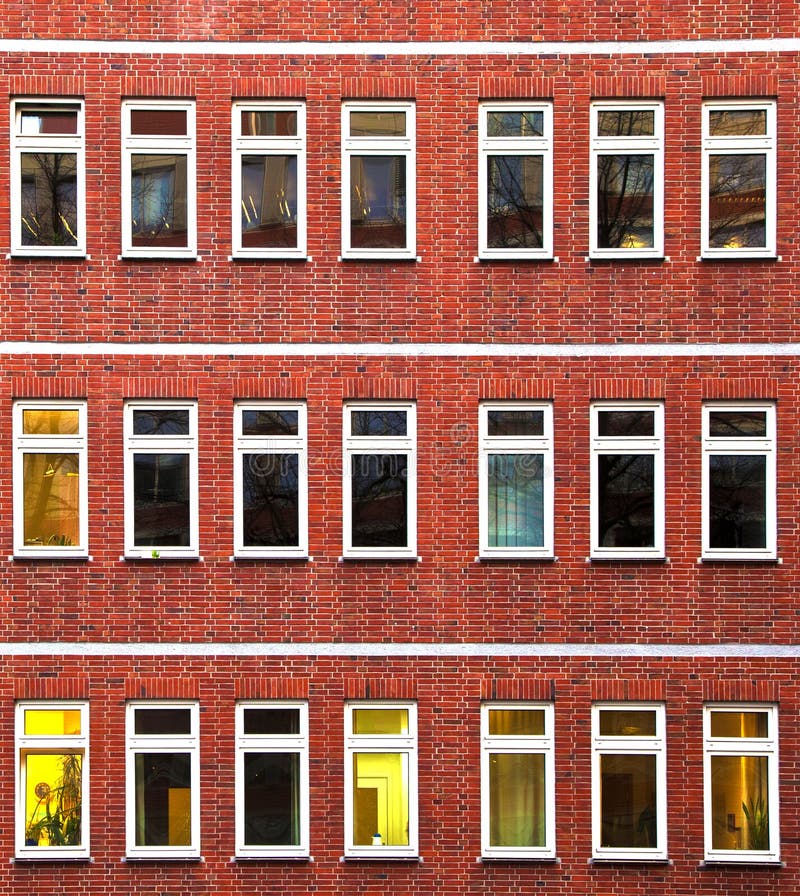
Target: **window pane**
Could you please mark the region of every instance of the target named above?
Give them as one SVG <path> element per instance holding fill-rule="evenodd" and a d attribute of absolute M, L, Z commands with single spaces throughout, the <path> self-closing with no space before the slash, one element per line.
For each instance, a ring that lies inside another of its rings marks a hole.
<path fill-rule="evenodd" d="M 488 715 L 488 726 L 490 735 L 510 736 L 520 736 L 545 735 L 545 712 L 540 709 L 490 709 Z"/>
<path fill-rule="evenodd" d="M 245 753 L 244 758 L 244 844 L 249 845 L 300 845 L 300 758 L 298 753 Z"/>
<path fill-rule="evenodd" d="M 243 730 L 245 734 L 264 735 L 298 734 L 300 730 L 300 712 L 298 708 L 282 707 L 258 707 L 243 709 Z"/>
<path fill-rule="evenodd" d="M 30 753 L 23 759 L 25 771 L 25 845 L 46 847 L 63 846 L 79 846 L 82 842 L 82 756 L 78 753 L 58 753 L 36 754 Z"/>
<path fill-rule="evenodd" d="M 649 710 L 599 710 L 599 732 L 601 736 L 623 737 L 627 736 L 634 737 L 656 737 L 656 712 Z"/>
<path fill-rule="evenodd" d="M 376 111 L 369 111 L 355 110 L 350 112 L 350 137 L 368 137 L 391 136 L 404 137 L 406 133 L 406 113 L 400 110 Z"/>
<path fill-rule="evenodd" d="M 487 411 L 487 435 L 492 436 L 544 436 L 544 411 L 527 409 L 527 410 L 497 409 Z"/>
<path fill-rule="evenodd" d="M 187 708 L 175 707 L 149 708 L 148 709 L 140 708 L 135 709 L 135 735 L 186 735 L 191 734 L 191 711 Z"/>
<path fill-rule="evenodd" d="M 136 453 L 133 458 L 134 476 L 134 544 L 138 546 L 188 546 L 190 542 L 190 466 L 188 454 L 150 454 Z"/>
<path fill-rule="evenodd" d="M 20 154 L 21 177 L 21 230 L 22 244 L 26 246 L 76 246 L 78 237 L 77 212 L 77 155 L 73 153 L 32 153 L 24 152 Z"/>
<path fill-rule="evenodd" d="M 409 756 L 404 753 L 354 753 L 353 758 L 353 845 L 372 845 L 378 837 L 381 845 L 394 846 L 409 846 Z"/>
<path fill-rule="evenodd" d="M 597 239 L 599 248 L 651 248 L 654 244 L 653 196 L 654 192 L 654 157 L 650 155 L 598 155 L 597 160 Z"/>
<path fill-rule="evenodd" d="M 651 455 L 617 454 L 602 454 L 597 456 L 598 472 L 598 545 L 604 547 L 652 547 L 655 542 L 655 518 L 654 495 L 655 458 Z"/>
<path fill-rule="evenodd" d="M 653 136 L 655 132 L 655 112 L 651 110 L 641 110 L 629 109 L 607 110 L 602 109 L 598 111 L 597 124 L 597 135 L 601 137 L 634 136 Z"/>
<path fill-rule="evenodd" d="M 767 437 L 767 413 L 763 411 L 740 411 L 709 411 L 709 436 L 714 437 L 745 438 L 754 437 Z"/>
<path fill-rule="evenodd" d="M 135 822 L 137 846 L 189 846 L 191 842 L 191 774 L 190 755 L 185 753 L 137 753 L 135 757 Z"/>
<path fill-rule="evenodd" d="M 72 736 L 81 734 L 81 712 L 77 709 L 44 709 L 40 710 L 24 710 L 24 729 L 25 735 L 41 735 Z"/>
<path fill-rule="evenodd" d="M 350 161 L 351 244 L 353 248 L 406 248 L 406 160 L 404 156 L 374 156 L 352 155 Z"/>
<path fill-rule="evenodd" d="M 27 453 L 23 453 L 23 536 L 25 545 L 46 547 L 80 545 L 80 521 L 79 502 L 80 488 L 79 455 L 71 453 Z"/>
<path fill-rule="evenodd" d="M 487 136 L 492 137 L 541 137 L 544 133 L 544 112 L 537 111 L 497 110 L 499 111 L 487 111 Z"/>
<path fill-rule="evenodd" d="M 242 455 L 243 544 L 247 547 L 264 547 L 295 546 L 299 544 L 299 458 L 297 454 L 254 453 Z"/>
<path fill-rule="evenodd" d="M 246 155 L 241 158 L 241 211 L 242 247 L 249 248 L 297 247 L 297 156 L 292 154 L 282 155 Z"/>
<path fill-rule="evenodd" d="M 271 137 L 297 136 L 297 112 L 293 110 L 241 110 L 241 130 L 242 136 Z"/>
<path fill-rule="evenodd" d="M 544 460 L 542 454 L 498 454 L 488 456 L 488 538 L 490 547 L 538 547 L 544 545 Z"/>
<path fill-rule="evenodd" d="M 403 410 L 393 410 L 379 409 L 377 410 L 365 410 L 351 411 L 351 435 L 356 436 L 373 436 L 402 437 L 407 435 L 407 412 Z"/>
<path fill-rule="evenodd" d="M 409 718 L 407 709 L 399 708 L 377 708 L 373 709 L 353 709 L 352 725 L 354 734 L 373 735 L 406 735 L 409 731 Z"/>
<path fill-rule="evenodd" d="M 711 756 L 712 847 L 716 849 L 739 850 L 765 850 L 769 848 L 768 756 Z"/>
<path fill-rule="evenodd" d="M 656 755 L 602 754 L 600 758 L 601 808 L 601 846 L 613 848 L 657 848 L 657 806 Z"/>
<path fill-rule="evenodd" d="M 138 435 L 161 435 L 166 436 L 190 434 L 190 411 L 185 409 L 165 408 L 161 409 L 133 410 L 133 434 Z"/>
<path fill-rule="evenodd" d="M 154 108 L 150 109 L 131 109 L 131 135 L 149 136 L 185 136 L 187 132 L 187 111 L 183 109 L 172 110 Z"/>
<path fill-rule="evenodd" d="M 617 437 L 638 436 L 642 437 L 653 436 L 655 432 L 655 412 L 651 410 L 598 410 L 598 435 L 604 437 Z"/>
<path fill-rule="evenodd" d="M 42 135 L 76 135 L 78 131 L 78 111 L 73 109 L 54 107 L 50 110 L 42 109 L 23 110 L 20 115 L 20 134 L 25 136 Z"/>
<path fill-rule="evenodd" d="M 545 845 L 546 817 L 545 792 L 545 756 L 539 753 L 492 753 L 489 758 L 490 828 L 489 840 L 492 847 L 540 847 Z"/>
<path fill-rule="evenodd" d="M 543 244 L 543 157 L 531 155 L 508 155 L 504 156 L 488 156 L 487 161 L 487 244 L 489 248 L 541 248 Z"/>
<path fill-rule="evenodd" d="M 756 711 L 711 711 L 710 730 L 712 737 L 731 738 L 765 738 L 769 737 L 768 728 L 769 713 Z"/>
<path fill-rule="evenodd" d="M 766 544 L 766 476 L 767 458 L 762 455 L 709 455 L 710 544 L 711 548 L 764 548 Z"/>
<path fill-rule="evenodd" d="M 157 246 L 184 247 L 188 246 L 187 223 L 187 156 L 180 154 L 133 154 L 131 158 L 131 221 L 132 245 L 138 247 Z"/>
<path fill-rule="evenodd" d="M 408 545 L 408 510 L 407 477 L 408 457 L 404 455 L 383 454 L 379 455 L 353 455 L 351 461 L 352 491 L 352 546 L 357 547 L 404 547 Z"/>
<path fill-rule="evenodd" d="M 54 408 L 24 409 L 22 415 L 22 430 L 24 435 L 78 435 L 80 430 L 80 422 L 79 410 Z"/>
<path fill-rule="evenodd" d="M 767 113 L 765 109 L 755 109 L 751 110 L 743 109 L 719 109 L 709 111 L 709 136 L 757 136 L 766 134 L 767 122 Z"/>
<path fill-rule="evenodd" d="M 766 154 L 750 154 L 709 155 L 709 246 L 713 248 L 728 248 L 733 249 L 766 246 Z"/>
<path fill-rule="evenodd" d="M 264 409 L 243 409 L 242 414 L 242 434 L 246 436 L 297 436 L 299 431 L 299 414 L 297 410 Z"/>

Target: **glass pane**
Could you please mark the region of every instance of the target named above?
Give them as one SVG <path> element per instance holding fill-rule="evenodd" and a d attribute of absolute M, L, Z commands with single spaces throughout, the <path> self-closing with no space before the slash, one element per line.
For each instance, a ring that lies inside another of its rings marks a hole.
<path fill-rule="evenodd" d="M 544 133 L 544 113 L 539 111 L 507 110 L 487 111 L 487 136 L 492 137 L 541 137 Z"/>
<path fill-rule="evenodd" d="M 80 486 L 79 455 L 70 453 L 25 453 L 23 455 L 23 538 L 26 546 L 39 547 L 80 546 Z"/>
<path fill-rule="evenodd" d="M 241 136 L 272 137 L 297 136 L 297 114 L 296 110 L 280 109 L 274 110 L 241 110 Z"/>
<path fill-rule="evenodd" d="M 487 436 L 544 436 L 544 410 L 525 410 L 497 409 L 487 411 Z"/>
<path fill-rule="evenodd" d="M 491 847 L 541 847 L 545 845 L 546 829 L 545 758 L 542 753 L 492 753 L 489 758 L 489 789 L 490 793 L 489 822 L 489 839 Z"/>
<path fill-rule="evenodd" d="M 656 733 L 656 712 L 651 710 L 615 710 L 605 709 L 599 711 L 599 735 L 604 736 L 654 737 Z"/>
<path fill-rule="evenodd" d="M 355 846 L 364 845 L 409 846 L 409 756 L 404 753 L 354 753 L 353 758 L 353 842 Z"/>
<path fill-rule="evenodd" d="M 356 436 L 375 436 L 402 437 L 407 435 L 407 412 L 402 410 L 375 409 L 377 410 L 365 410 L 351 411 L 351 435 Z"/>
<path fill-rule="evenodd" d="M 243 248 L 293 248 L 297 246 L 297 157 L 293 154 L 280 155 L 244 155 L 241 160 L 241 212 L 242 244 Z"/>
<path fill-rule="evenodd" d="M 162 707 L 160 708 L 137 708 L 134 712 L 134 727 L 136 735 L 191 735 L 191 709 L 184 707 Z"/>
<path fill-rule="evenodd" d="M 615 109 L 600 109 L 597 115 L 597 135 L 601 137 L 634 136 L 655 136 L 655 110 Z"/>
<path fill-rule="evenodd" d="M 655 458 L 651 455 L 617 454 L 603 454 L 597 456 L 598 536 L 598 547 L 652 547 L 655 543 L 655 511 L 654 506 Z"/>
<path fill-rule="evenodd" d="M 65 247 L 76 246 L 78 240 L 77 195 L 77 155 L 73 153 L 32 153 L 24 152 L 20 154 L 21 238 L 23 246 L 44 246 Z"/>
<path fill-rule="evenodd" d="M 20 116 L 20 134 L 25 136 L 42 135 L 76 135 L 78 131 L 78 110 L 60 107 L 53 107 L 49 109 L 38 109 L 22 110 Z"/>
<path fill-rule="evenodd" d="M 408 459 L 406 455 L 381 454 L 377 455 L 354 455 L 351 459 L 351 496 L 352 543 L 353 547 L 404 547 L 408 545 L 408 503 L 407 486 Z"/>
<path fill-rule="evenodd" d="M 529 156 L 509 155 L 505 156 L 488 156 L 487 161 L 487 244 L 489 248 L 542 248 L 543 242 L 543 156 Z"/>
<path fill-rule="evenodd" d="M 488 542 L 490 547 L 541 547 L 544 543 L 544 457 L 540 454 L 498 454 L 488 456 Z"/>
<path fill-rule="evenodd" d="M 35 754 L 30 753 L 23 758 L 25 786 L 25 845 L 46 847 L 77 846 L 82 845 L 82 755 L 78 753 L 57 753 Z"/>
<path fill-rule="evenodd" d="M 709 246 L 713 248 L 725 248 L 732 249 L 765 247 L 766 240 L 766 154 L 752 154 L 710 155 L 709 160 L 709 194 L 708 198 L 709 216 Z"/>
<path fill-rule="evenodd" d="M 769 850 L 769 811 L 768 756 L 711 756 L 712 845 L 713 849 L 742 850 Z"/>
<path fill-rule="evenodd" d="M 767 109 L 718 109 L 709 111 L 709 136 L 760 136 L 766 134 L 767 126 Z"/>
<path fill-rule="evenodd" d="M 242 414 L 242 434 L 246 436 L 297 436 L 299 431 L 299 414 L 298 410 L 266 409 L 243 409 Z"/>
<path fill-rule="evenodd" d="M 137 753 L 135 757 L 135 838 L 137 846 L 191 846 L 191 770 L 190 755 L 186 753 Z"/>
<path fill-rule="evenodd" d="M 727 437 L 731 438 L 754 437 L 767 437 L 767 413 L 763 411 L 737 411 L 709 411 L 709 434 L 713 437 Z"/>
<path fill-rule="evenodd" d="M 243 709 L 243 730 L 245 734 L 260 735 L 275 735 L 298 734 L 300 730 L 300 710 L 296 708 L 284 707 L 256 707 Z"/>
<path fill-rule="evenodd" d="M 545 714 L 543 709 L 491 709 L 488 713 L 488 726 L 490 735 L 513 736 L 545 735 Z"/>
<path fill-rule="evenodd" d="M 350 156 L 350 170 L 351 248 L 406 248 L 406 160 L 404 156 Z"/>
<path fill-rule="evenodd" d="M 598 410 L 598 435 L 602 437 L 644 437 L 653 436 L 655 432 L 655 412 L 651 410 Z"/>
<path fill-rule="evenodd" d="M 243 545 L 249 547 L 289 547 L 299 545 L 299 458 L 297 454 L 254 453 L 242 455 Z"/>
<path fill-rule="evenodd" d="M 749 711 L 711 711 L 710 730 L 712 737 L 729 738 L 765 738 L 769 737 L 768 726 L 769 712 Z"/>
<path fill-rule="evenodd" d="M 652 248 L 654 243 L 654 157 L 650 155 L 599 155 L 597 159 L 597 248 L 621 248 L 625 249 Z"/>
<path fill-rule="evenodd" d="M 183 109 L 170 110 L 166 109 L 150 108 L 152 109 L 131 109 L 131 134 L 138 136 L 185 136 L 187 132 L 187 110 Z"/>
<path fill-rule="evenodd" d="M 711 548 L 764 548 L 766 544 L 766 474 L 767 458 L 762 455 L 709 455 L 709 496 L 710 544 Z"/>
<path fill-rule="evenodd" d="M 133 410 L 133 434 L 138 435 L 162 435 L 166 436 L 190 434 L 190 412 L 186 409 L 163 408 L 159 409 Z"/>
<path fill-rule="evenodd" d="M 376 708 L 372 709 L 352 709 L 352 729 L 354 734 L 373 735 L 407 735 L 409 731 L 409 716 L 408 709 L 400 708 Z"/>
<path fill-rule="evenodd" d="M 298 753 L 244 753 L 244 844 L 253 846 L 288 845 L 300 845 L 300 758 Z"/>
<path fill-rule="evenodd" d="M 187 219 L 187 157 L 181 154 L 134 154 L 131 158 L 131 223 L 132 243 L 134 247 L 184 247 L 188 246 Z"/>
<path fill-rule="evenodd" d="M 72 736 L 81 734 L 81 713 L 79 709 L 38 709 L 34 710 L 26 709 L 24 713 L 24 735 Z"/>
<path fill-rule="evenodd" d="M 184 547 L 190 544 L 190 478 L 188 454 L 148 454 L 138 453 L 133 456 L 134 480 L 134 544 L 138 546 L 163 546 Z"/>
<path fill-rule="evenodd" d="M 350 112 L 350 137 L 372 137 L 391 136 L 404 137 L 406 133 L 406 112 L 399 110 L 377 111 L 355 110 Z"/>
<path fill-rule="evenodd" d="M 80 431 L 80 417 L 78 409 L 64 409 L 53 407 L 34 409 L 24 409 L 22 415 L 22 432 L 26 435 L 77 435 Z"/>
<path fill-rule="evenodd" d="M 611 848 L 657 848 L 657 802 L 656 755 L 618 755 L 602 754 L 600 758 L 601 816 L 601 846 Z"/>

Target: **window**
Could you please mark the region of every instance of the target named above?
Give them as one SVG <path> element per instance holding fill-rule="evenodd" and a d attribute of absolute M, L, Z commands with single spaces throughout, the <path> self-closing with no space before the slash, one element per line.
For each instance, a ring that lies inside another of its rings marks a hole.
<path fill-rule="evenodd" d="M 415 407 L 413 403 L 350 403 L 344 407 L 344 556 L 365 557 L 416 557 L 416 440 Z"/>
<path fill-rule="evenodd" d="M 269 103 L 236 103 L 233 107 L 233 254 L 238 257 L 306 257 L 305 177 L 306 157 L 305 134 L 305 104 L 296 102 L 273 102 Z"/>
<path fill-rule="evenodd" d="M 706 103 L 703 107 L 703 135 L 702 204 L 703 238 L 702 253 L 704 257 L 774 256 L 776 251 L 776 106 L 774 102 L 751 102 L 734 101 Z"/>
<path fill-rule="evenodd" d="M 306 703 L 274 702 L 251 702 L 237 704 L 236 729 L 237 746 L 236 755 L 236 855 L 242 857 L 299 857 L 309 855 L 308 799 L 308 713 Z"/>
<path fill-rule="evenodd" d="M 343 105 L 343 207 L 342 212 L 343 256 L 351 258 L 414 258 L 416 253 L 415 242 L 415 108 L 413 103 L 350 102 Z"/>
<path fill-rule="evenodd" d="M 481 507 L 480 530 L 481 557 L 547 556 L 553 555 L 553 459 L 552 406 L 548 404 L 502 403 L 487 403 L 480 406 L 480 493 Z"/>
<path fill-rule="evenodd" d="M 17 773 L 16 854 L 18 858 L 62 859 L 66 857 L 85 858 L 89 856 L 89 785 L 88 762 L 89 720 L 88 704 L 84 702 L 23 702 L 16 705 L 16 727 Z"/>
<path fill-rule="evenodd" d="M 666 826 L 666 768 L 665 709 L 663 705 L 632 704 L 595 705 L 592 709 L 593 839 L 593 857 L 600 859 L 662 860 L 667 858 Z"/>
<path fill-rule="evenodd" d="M 12 253 L 30 255 L 84 255 L 86 250 L 85 223 L 85 181 L 84 108 L 82 102 L 74 100 L 37 100 L 17 99 L 12 104 L 11 198 Z"/>
<path fill-rule="evenodd" d="M 661 103 L 635 103 L 614 101 L 592 103 L 591 111 L 590 253 L 592 257 L 659 257 L 663 255 L 663 174 L 664 138 L 663 107 Z"/>
<path fill-rule="evenodd" d="M 128 857 L 187 858 L 199 856 L 199 708 L 195 702 L 153 702 L 128 703 L 127 710 L 127 748 L 126 765 L 127 787 L 127 853 Z"/>
<path fill-rule="evenodd" d="M 778 720 L 777 707 L 773 705 L 725 705 L 706 705 L 704 715 L 705 812 L 705 855 L 707 860 L 731 862 L 778 862 L 780 849 L 778 807 Z"/>
<path fill-rule="evenodd" d="M 236 508 L 235 552 L 237 556 L 306 556 L 308 551 L 307 540 L 307 486 L 306 407 L 303 403 L 253 403 L 237 403 L 235 414 L 236 463 L 234 473 Z"/>
<path fill-rule="evenodd" d="M 14 439 L 14 555 L 18 557 L 87 557 L 87 548 L 86 402 L 55 402 L 21 401 L 15 403 L 13 411 Z"/>
<path fill-rule="evenodd" d="M 553 706 L 548 704 L 494 703 L 483 705 L 481 710 L 482 856 L 489 858 L 555 858 L 555 787 L 553 733 Z"/>
<path fill-rule="evenodd" d="M 123 196 L 122 236 L 124 254 L 130 256 L 194 257 L 196 252 L 195 196 L 195 108 L 193 102 L 144 100 L 123 102 L 122 120 L 123 170 L 122 174 Z"/>
<path fill-rule="evenodd" d="M 481 105 L 479 123 L 480 166 L 479 171 L 479 233 L 480 257 L 486 259 L 515 257 L 552 258 L 552 108 L 551 104 L 495 103 Z"/>
<path fill-rule="evenodd" d="M 198 520 L 197 493 L 198 471 L 197 442 L 197 405 L 193 402 L 134 402 L 125 404 L 125 555 L 131 557 L 196 557 L 198 553 Z"/>
<path fill-rule="evenodd" d="M 591 410 L 591 438 L 592 460 L 591 495 L 592 514 L 591 519 L 592 558 L 636 558 L 664 556 L 664 494 L 663 405 L 655 403 L 604 403 L 594 405 Z"/>
<path fill-rule="evenodd" d="M 345 741 L 345 856 L 382 859 L 417 856 L 418 851 L 417 812 L 417 758 L 416 705 L 411 703 L 397 704 L 373 702 L 367 703 L 351 703 L 346 706 Z"/>
<path fill-rule="evenodd" d="M 703 557 L 709 559 L 759 560 L 776 558 L 776 531 L 775 407 L 771 405 L 721 405 L 705 405 L 703 412 Z"/>

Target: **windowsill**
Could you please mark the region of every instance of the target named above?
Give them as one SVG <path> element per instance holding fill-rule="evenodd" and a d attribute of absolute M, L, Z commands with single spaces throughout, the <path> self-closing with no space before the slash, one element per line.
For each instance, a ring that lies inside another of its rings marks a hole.
<path fill-rule="evenodd" d="M 306 554 L 255 554 L 251 555 L 233 555 L 229 556 L 229 561 L 234 563 L 251 562 L 268 562 L 272 561 L 283 562 L 289 562 L 294 561 L 300 564 L 302 563 L 313 562 L 314 558 Z"/>
<path fill-rule="evenodd" d="M 619 555 L 610 555 L 590 556 L 586 558 L 586 562 L 590 564 L 617 563 L 670 563 L 669 558 L 664 554 L 655 555 L 621 554 Z"/>
<path fill-rule="evenodd" d="M 255 261 L 270 262 L 301 262 L 313 261 L 312 257 L 303 252 L 290 254 L 288 252 L 284 254 L 275 254 L 239 253 L 227 256 L 228 262 L 251 262 Z"/>
<path fill-rule="evenodd" d="M 619 263 L 620 262 L 645 264 L 650 263 L 660 264 L 671 261 L 670 257 L 662 253 L 648 254 L 637 254 L 618 253 L 614 254 L 590 254 L 585 257 L 585 261 L 590 263 L 605 262 Z"/>
<path fill-rule="evenodd" d="M 55 863 L 59 864 L 64 863 L 77 864 L 82 863 L 91 864 L 96 860 L 90 856 L 56 856 L 50 855 L 41 857 L 33 856 L 16 856 L 11 859 L 12 864 L 28 864 Z"/>
<path fill-rule="evenodd" d="M 196 252 L 192 251 L 184 254 L 172 253 L 167 254 L 157 253 L 151 253 L 121 254 L 117 256 L 117 260 L 126 262 L 145 261 L 151 262 L 156 261 L 167 261 L 184 262 L 188 261 L 195 262 L 201 261 Z"/>
<path fill-rule="evenodd" d="M 303 863 L 312 863 L 315 861 L 313 856 L 274 855 L 252 856 L 232 856 L 229 863 L 251 863 L 274 862 Z"/>
<path fill-rule="evenodd" d="M 49 251 L 40 251 L 36 252 L 21 250 L 15 250 L 6 254 L 6 259 L 23 259 L 28 260 L 38 258 L 49 260 L 65 260 L 70 259 L 78 261 L 88 260 L 92 258 L 85 250 L 68 252 L 55 250 Z"/>
<path fill-rule="evenodd" d="M 696 260 L 701 263 L 712 262 L 733 262 L 752 261 L 779 262 L 783 261 L 782 256 L 772 253 L 750 253 L 746 254 L 715 254 L 698 256 Z"/>
<path fill-rule="evenodd" d="M 49 562 L 70 561 L 89 562 L 93 560 L 92 555 L 85 553 L 65 553 L 55 554 L 42 554 L 38 555 L 30 554 L 14 554 L 8 557 L 9 561 L 18 562 Z"/>
<path fill-rule="evenodd" d="M 360 862 L 364 861 L 369 862 L 385 862 L 415 864 L 424 864 L 424 859 L 420 856 L 405 856 L 391 855 L 385 856 L 376 854 L 374 855 L 370 854 L 368 855 L 358 855 L 340 856 L 340 863 Z"/>
<path fill-rule="evenodd" d="M 473 262 L 478 264 L 495 263 L 545 262 L 546 263 L 556 263 L 560 262 L 560 258 L 551 254 L 532 255 L 522 254 L 510 254 L 506 255 L 478 255 L 473 258 Z"/>
<path fill-rule="evenodd" d="M 387 263 L 401 262 L 412 263 L 421 262 L 423 257 L 412 254 L 400 254 L 396 255 L 386 254 L 353 254 L 350 253 L 339 256 L 337 260 L 341 262 L 361 262 L 366 261 L 370 262 Z"/>
<path fill-rule="evenodd" d="M 561 859 L 556 856 L 480 856 L 476 858 L 476 863 L 481 864 L 501 864 L 516 863 L 547 864 L 552 864 L 556 865 L 561 864 Z"/>
<path fill-rule="evenodd" d="M 750 564 L 759 563 L 767 565 L 783 565 L 783 560 L 779 557 L 736 555 L 712 555 L 710 556 L 700 556 L 697 560 L 697 564 L 721 563 L 725 564 L 730 563 L 741 563 Z"/>
<path fill-rule="evenodd" d="M 701 860 L 697 866 L 699 870 L 715 870 L 723 866 L 728 868 L 735 867 L 741 867 L 773 869 L 781 869 L 786 867 L 786 863 L 782 861 L 773 859 L 766 859 L 762 861 L 750 858 L 743 860 L 719 858 Z"/>
<path fill-rule="evenodd" d="M 417 563 L 422 562 L 422 557 L 417 555 L 401 555 L 369 554 L 350 553 L 339 556 L 338 560 L 341 564 L 353 561 L 359 562 L 368 561 L 374 561 L 380 563 L 394 562 Z"/>
<path fill-rule="evenodd" d="M 151 856 L 126 856 L 122 857 L 121 862 L 126 863 L 155 863 L 159 862 L 180 863 L 203 863 L 206 861 L 204 856 L 200 855 L 194 856 L 174 856 L 155 855 Z"/>
<path fill-rule="evenodd" d="M 203 556 L 196 554 L 159 554 L 157 557 L 150 554 L 138 554 L 130 555 L 126 554 L 119 557 L 120 562 L 130 562 L 143 561 L 149 563 L 180 562 L 201 562 L 204 560 Z"/>
<path fill-rule="evenodd" d="M 588 860 L 588 865 L 618 865 L 623 864 L 628 865 L 633 864 L 671 866 L 675 863 L 667 857 L 645 857 L 631 856 L 629 857 L 594 857 Z"/>
<path fill-rule="evenodd" d="M 521 562 L 525 563 L 534 562 L 554 563 L 559 560 L 558 556 L 551 554 L 544 555 L 530 554 L 519 554 L 497 555 L 489 554 L 491 555 L 478 555 L 473 559 L 478 563 L 512 563 Z"/>

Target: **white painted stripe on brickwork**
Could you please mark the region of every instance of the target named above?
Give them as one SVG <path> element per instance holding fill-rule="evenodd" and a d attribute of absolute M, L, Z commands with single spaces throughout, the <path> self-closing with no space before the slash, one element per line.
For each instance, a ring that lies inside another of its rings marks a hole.
<path fill-rule="evenodd" d="M 187 41 L 28 39 L 0 39 L 0 53 L 102 54 L 119 55 L 131 54 L 237 56 L 300 55 L 305 56 L 354 55 L 428 56 L 543 55 L 578 56 L 608 54 L 616 55 L 762 53 L 800 53 L 800 38 L 768 38 L 768 39 L 624 41 L 378 41 Z"/>

